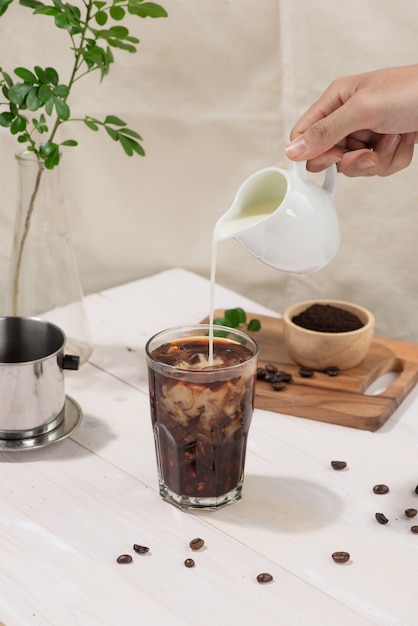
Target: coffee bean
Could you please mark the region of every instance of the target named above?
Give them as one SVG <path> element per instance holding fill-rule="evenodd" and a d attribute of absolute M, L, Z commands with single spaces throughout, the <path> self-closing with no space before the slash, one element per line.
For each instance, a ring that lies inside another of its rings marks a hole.
<path fill-rule="evenodd" d="M 144 554 L 150 551 L 148 547 L 137 544 L 134 544 L 133 547 L 134 551 L 140 554 Z"/>
<path fill-rule="evenodd" d="M 373 492 L 380 495 L 382 494 L 386 494 L 389 492 L 389 488 L 387 485 L 383 484 L 378 484 L 373 487 Z"/>
<path fill-rule="evenodd" d="M 275 374 L 271 374 L 267 373 L 266 374 L 264 378 L 264 381 L 270 383 L 272 383 L 276 381 L 277 379 Z"/>
<path fill-rule="evenodd" d="M 417 509 L 413 508 L 408 508 L 410 509 L 406 509 L 405 512 L 406 517 L 411 518 L 417 515 Z"/>
<path fill-rule="evenodd" d="M 287 382 L 291 382 L 292 380 L 292 374 L 291 374 L 288 372 L 283 371 L 279 371 L 277 374 L 279 375 L 282 381 Z"/>
<path fill-rule="evenodd" d="M 348 552 L 342 551 L 337 551 L 332 554 L 332 558 L 335 562 L 340 563 L 345 563 L 350 559 L 350 555 Z"/>
<path fill-rule="evenodd" d="M 132 556 L 128 554 L 123 554 L 117 557 L 117 563 L 121 564 L 125 564 L 130 563 L 133 561 Z"/>
<path fill-rule="evenodd" d="M 273 364 L 267 364 L 265 365 L 265 369 L 268 373 L 272 374 L 276 373 L 278 370 L 277 366 Z"/>
<path fill-rule="evenodd" d="M 418 494 L 418 484 L 415 488 L 415 493 Z"/>
<path fill-rule="evenodd" d="M 416 525 L 415 525 L 411 527 L 411 532 L 415 534 L 417 534 L 418 532 L 418 526 Z"/>
<path fill-rule="evenodd" d="M 331 461 L 331 465 L 333 469 L 337 470 L 341 470 L 346 468 L 347 467 L 347 463 L 344 461 Z"/>
<path fill-rule="evenodd" d="M 258 380 L 264 380 L 266 375 L 266 371 L 264 368 L 260 367 L 256 369 L 258 370 L 257 371 L 256 376 Z"/>
<path fill-rule="evenodd" d="M 383 513 L 376 513 L 375 516 L 376 520 L 381 524 L 386 524 L 388 523 L 388 519 L 386 517 Z"/>
<path fill-rule="evenodd" d="M 188 568 L 193 568 L 195 565 L 194 559 L 188 558 L 184 561 L 184 565 Z"/>
<path fill-rule="evenodd" d="M 337 366 L 330 366 L 326 368 L 325 371 L 329 376 L 333 377 L 338 376 L 341 372 L 340 368 Z"/>
<path fill-rule="evenodd" d="M 200 538 L 195 538 L 191 540 L 189 544 L 192 550 L 198 550 L 204 546 L 204 540 Z"/>
<path fill-rule="evenodd" d="M 287 385 L 285 385 L 287 384 L 283 381 L 272 382 L 272 387 L 274 391 L 281 391 L 285 389 Z"/>
<path fill-rule="evenodd" d="M 271 574 L 267 573 L 260 573 L 257 577 L 257 581 L 260 583 L 268 583 L 273 581 L 273 577 Z"/>
<path fill-rule="evenodd" d="M 314 376 L 314 371 L 310 368 L 304 367 L 300 367 L 299 370 L 299 374 L 300 376 L 305 378 L 309 378 Z"/>

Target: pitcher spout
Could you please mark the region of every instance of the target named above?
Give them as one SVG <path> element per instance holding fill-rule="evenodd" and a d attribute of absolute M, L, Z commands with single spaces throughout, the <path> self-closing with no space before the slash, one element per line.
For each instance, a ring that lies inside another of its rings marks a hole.
<path fill-rule="evenodd" d="M 219 239 L 231 237 L 239 238 L 239 233 L 255 226 L 269 217 L 280 207 L 287 192 L 288 183 L 286 175 L 278 168 L 270 167 L 256 172 L 249 177 L 240 187 L 230 208 L 218 221 L 215 226 Z"/>

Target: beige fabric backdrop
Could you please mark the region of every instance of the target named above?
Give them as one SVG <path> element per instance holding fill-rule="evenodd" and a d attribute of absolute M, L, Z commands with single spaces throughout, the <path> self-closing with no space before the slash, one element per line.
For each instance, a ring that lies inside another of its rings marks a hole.
<path fill-rule="evenodd" d="M 147 157 L 128 159 L 105 134 L 97 134 L 75 125 L 65 132 L 79 140 L 79 148 L 67 150 L 63 163 L 63 183 L 84 290 L 88 293 L 178 265 L 209 276 L 211 233 L 216 219 L 228 209 L 239 184 L 256 169 L 270 165 L 289 166 L 283 152 L 292 124 L 335 76 L 377 68 L 418 62 L 418 4 L 413 0 L 396 3 L 391 0 L 348 0 L 344 3 L 331 0 L 161 0 L 169 13 L 168 20 L 132 19 L 130 28 L 141 40 L 139 54 L 116 53 L 117 62 L 101 87 L 95 75 L 79 85 L 72 102 L 73 115 L 88 114 L 103 118 L 110 113 L 119 115 L 144 136 Z M 280 312 L 291 302 L 312 297 L 333 297 L 353 300 L 370 308 L 376 315 L 378 333 L 418 342 L 418 281 L 416 267 L 418 164 L 416 160 L 409 169 L 387 179 L 340 179 L 336 202 L 342 230 L 342 246 L 333 263 L 314 275 L 300 277 L 272 270 L 247 254 L 233 240 L 223 243 L 219 252 L 218 281 L 262 302 Z M 66 34 L 53 28 L 48 17 L 32 18 L 29 11 L 15 4 L 0 21 L 0 65 L 10 72 L 16 65 L 55 65 L 66 75 L 70 62 Z M 0 128 L 0 297 L 4 291 L 16 198 L 14 140 Z"/>

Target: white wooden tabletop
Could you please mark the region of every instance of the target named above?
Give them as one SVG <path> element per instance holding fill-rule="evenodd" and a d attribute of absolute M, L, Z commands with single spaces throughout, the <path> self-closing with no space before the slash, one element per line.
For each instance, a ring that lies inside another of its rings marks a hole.
<path fill-rule="evenodd" d="M 418 625 L 418 536 L 410 531 L 415 519 L 406 519 L 404 509 L 418 507 L 418 393 L 415 389 L 380 430 L 373 433 L 255 409 L 250 432 L 242 500 L 216 512 L 188 513 L 162 501 L 158 493 L 157 476 L 150 417 L 144 348 L 147 337 L 167 327 L 198 322 L 209 313 L 209 281 L 182 269 L 175 269 L 85 298 L 95 346 L 92 358 L 77 372 L 66 373 L 66 393 L 80 404 L 84 416 L 78 428 L 65 440 L 36 450 L 1 453 L 0 547 L 0 622 L 8 626 L 137 626 L 141 625 L 310 626 Z M 219 286 L 215 292 L 217 308 L 243 306 L 247 311 L 271 314 L 266 308 Z M 330 556 L 335 551 L 349 551 L 350 562 L 337 565 Z M 201 536 L 206 544 L 199 552 L 191 552 L 189 540 Z M 391 488 L 387 495 L 375 495 L 371 488 L 382 482 Z M 255 578 L 264 571 L 273 575 L 273 582 L 262 585 Z M 330 460 L 346 460 L 347 470 L 334 471 Z M 127 565 L 115 562 L 119 554 L 131 554 L 134 560 Z M 390 521 L 384 526 L 375 520 L 375 512 L 383 512 Z M 133 551 L 133 543 L 150 547 L 144 556 Z M 188 570 L 183 562 L 193 556 L 196 566 Z"/>

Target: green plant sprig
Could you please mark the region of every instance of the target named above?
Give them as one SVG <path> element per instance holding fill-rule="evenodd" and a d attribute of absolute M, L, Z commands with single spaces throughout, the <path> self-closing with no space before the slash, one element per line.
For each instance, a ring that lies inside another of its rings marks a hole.
<path fill-rule="evenodd" d="M 235 308 L 224 310 L 224 316 L 214 319 L 214 324 L 236 329 L 244 329 L 248 331 L 255 332 L 259 331 L 261 328 L 261 323 L 258 319 L 254 318 L 247 322 L 247 314 L 242 308 L 239 307 Z"/>
<path fill-rule="evenodd" d="M 145 152 L 141 144 L 142 137 L 117 116 L 108 114 L 103 122 L 87 115 L 80 119 L 72 118 L 68 101 L 75 83 L 81 78 L 95 71 L 100 72 L 100 81 L 107 75 L 114 60 L 112 47 L 132 53 L 136 53 L 139 39 L 131 35 L 128 29 L 119 23 L 128 15 L 156 18 L 168 16 L 165 9 L 157 3 L 140 0 L 113 0 L 109 2 L 98 0 L 83 0 L 83 13 L 78 6 L 58 0 L 51 0 L 51 4 L 35 0 L 19 0 L 20 5 L 31 9 L 33 13 L 52 17 L 57 28 L 66 30 L 70 38 L 73 57 L 73 66 L 67 83 L 61 82 L 57 71 L 54 67 L 15 68 L 13 74 L 21 81 L 15 81 L 10 74 L 0 67 L 0 87 L 4 102 L 0 102 L 0 126 L 7 128 L 27 150 L 33 152 L 39 161 L 43 161 L 46 169 L 53 169 L 60 162 L 60 148 L 77 146 L 77 141 L 70 139 L 57 143 L 54 137 L 62 124 L 72 121 L 83 122 L 90 130 L 97 131 L 102 127 L 113 140 L 119 142 L 127 156 L 137 155 L 144 156 Z M 4 14 L 13 0 L 0 0 L 0 17 Z M 109 24 L 110 19 L 117 24 Z"/>

